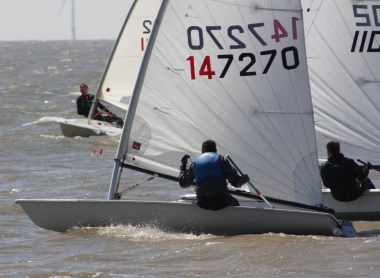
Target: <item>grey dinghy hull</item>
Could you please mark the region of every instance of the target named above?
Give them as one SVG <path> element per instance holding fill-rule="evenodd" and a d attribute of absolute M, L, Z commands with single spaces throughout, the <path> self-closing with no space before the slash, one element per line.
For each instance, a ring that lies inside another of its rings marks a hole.
<path fill-rule="evenodd" d="M 340 228 L 340 222 L 330 214 L 315 212 L 308 212 L 292 210 L 283 210 L 267 208 L 229 207 L 218 211 L 204 210 L 195 205 L 181 202 L 162 202 L 128 201 L 79 200 L 37 199 L 19 199 L 15 202 L 20 205 L 36 225 L 42 228 L 58 232 L 63 232 L 74 227 L 103 227 L 113 225 L 153 226 L 168 232 L 192 233 L 199 234 L 204 233 L 218 235 L 257 234 L 273 232 L 300 235 L 321 235 L 330 236 L 343 234 L 345 236 L 357 236 L 355 230 L 349 222 L 345 223 Z"/>
<path fill-rule="evenodd" d="M 83 137 L 95 136 L 108 135 L 120 135 L 123 129 L 115 127 L 108 123 L 100 121 L 92 120 L 88 124 L 86 118 L 81 119 L 72 119 L 58 120 L 61 130 L 64 136 L 69 137 L 74 137 L 78 136 Z"/>
<path fill-rule="evenodd" d="M 334 216 L 340 219 L 351 221 L 380 221 L 380 189 L 371 189 L 366 191 L 361 197 L 354 201 L 348 202 L 341 202 L 337 201 L 333 198 L 330 189 L 323 189 L 322 193 L 324 201 L 324 205 L 328 207 L 334 208 L 335 212 Z"/>

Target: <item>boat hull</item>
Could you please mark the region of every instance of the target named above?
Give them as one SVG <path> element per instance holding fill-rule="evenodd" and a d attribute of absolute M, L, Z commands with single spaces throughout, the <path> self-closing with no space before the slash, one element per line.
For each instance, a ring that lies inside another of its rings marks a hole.
<path fill-rule="evenodd" d="M 70 119 L 58 120 L 61 130 L 64 136 L 69 137 L 74 137 L 78 136 L 83 137 L 95 136 L 108 135 L 120 135 L 123 129 L 112 126 L 108 123 L 100 121 L 95 120 L 91 120 L 90 123 L 87 123 L 87 119 Z"/>
<path fill-rule="evenodd" d="M 380 221 L 380 189 L 371 189 L 366 191 L 361 197 L 354 201 L 350 202 L 340 202 L 334 199 L 329 189 L 323 189 L 323 197 L 325 206 L 333 208 L 335 212 L 334 216 L 340 219 L 351 221 Z"/>
<path fill-rule="evenodd" d="M 26 199 L 20 199 L 15 201 L 20 205 L 36 225 L 42 228 L 58 232 L 63 232 L 75 227 L 103 227 L 113 225 L 153 226 L 168 232 L 192 233 L 197 234 L 205 233 L 219 235 L 224 235 L 274 233 L 281 233 L 301 235 L 320 235 L 331 236 L 335 235 L 356 236 L 356 232 L 350 224 L 346 224 L 341 228 L 340 223 L 335 217 L 329 214 L 289 210 L 283 210 L 267 208 L 231 207 L 216 211 L 204 210 L 195 205 L 181 202 L 162 202 L 128 201 L 124 200 L 116 201 L 88 200 Z"/>

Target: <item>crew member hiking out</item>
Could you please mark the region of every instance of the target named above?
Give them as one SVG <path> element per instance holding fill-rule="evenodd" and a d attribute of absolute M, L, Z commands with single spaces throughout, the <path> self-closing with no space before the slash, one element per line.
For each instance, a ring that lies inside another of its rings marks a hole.
<path fill-rule="evenodd" d="M 342 202 L 349 202 L 358 199 L 366 189 L 375 189 L 375 188 L 371 181 L 367 177 L 372 166 L 368 161 L 365 165 L 364 170 L 359 167 L 354 160 L 346 157 L 340 152 L 340 143 L 337 141 L 329 141 L 326 146 L 328 159 L 329 160 L 324 163 L 321 166 L 320 172 L 323 183 L 325 187 L 330 188 L 333 198 Z"/>

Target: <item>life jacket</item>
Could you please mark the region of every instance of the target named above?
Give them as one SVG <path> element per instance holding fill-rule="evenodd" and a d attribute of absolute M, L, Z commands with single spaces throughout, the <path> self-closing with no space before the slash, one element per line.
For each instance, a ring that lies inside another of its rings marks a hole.
<path fill-rule="evenodd" d="M 220 159 L 220 155 L 214 152 L 206 152 L 200 156 L 195 159 L 194 164 L 194 169 L 195 183 L 196 185 L 202 182 L 214 180 L 221 180 L 225 181 L 226 179 L 221 163 Z"/>

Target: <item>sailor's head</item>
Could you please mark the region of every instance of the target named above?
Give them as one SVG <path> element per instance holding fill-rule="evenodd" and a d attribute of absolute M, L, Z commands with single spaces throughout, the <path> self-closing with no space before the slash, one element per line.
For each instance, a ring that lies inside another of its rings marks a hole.
<path fill-rule="evenodd" d="M 80 92 L 85 95 L 88 93 L 88 87 L 85 83 L 81 83 L 83 84 L 80 84 L 79 89 L 80 87 Z"/>
<path fill-rule="evenodd" d="M 202 153 L 209 152 L 217 152 L 216 145 L 215 141 L 211 140 L 207 140 L 203 142 L 202 147 Z"/>
<path fill-rule="evenodd" d="M 340 153 L 340 145 L 339 141 L 333 140 L 331 141 L 329 141 L 326 145 L 327 152 L 327 156 L 330 157 L 330 156 L 335 154 Z"/>

